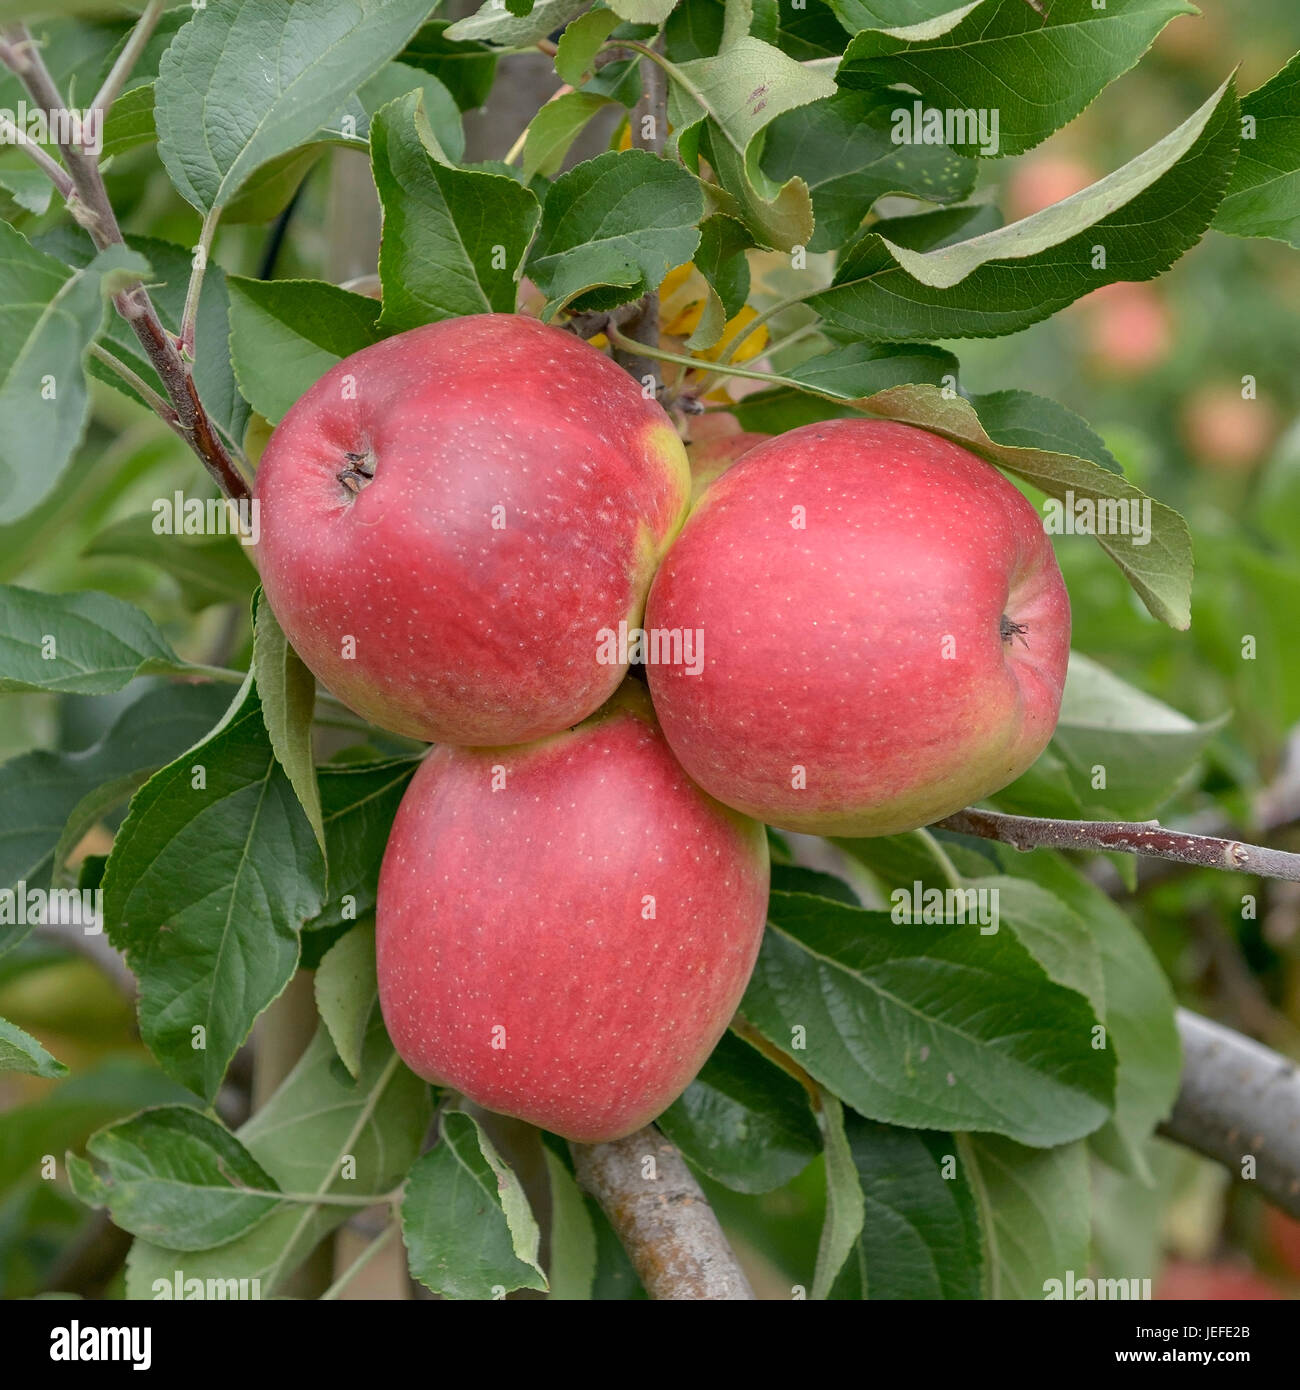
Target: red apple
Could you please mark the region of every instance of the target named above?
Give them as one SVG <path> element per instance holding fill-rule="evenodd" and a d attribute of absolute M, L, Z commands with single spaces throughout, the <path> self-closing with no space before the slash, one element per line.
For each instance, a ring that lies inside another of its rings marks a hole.
<path fill-rule="evenodd" d="M 400 806 L 383 860 L 376 908 L 379 995 L 388 1032 L 405 1062 L 422 1077 L 454 1087 L 480 1104 L 575 1140 L 594 1143 L 631 1133 L 661 1113 L 689 1084 L 727 1026 L 748 981 L 764 927 L 768 886 L 768 850 L 763 828 L 712 801 L 690 782 L 666 746 L 643 687 L 629 680 L 606 707 L 577 728 L 523 748 L 437 749 L 421 765 Z"/>
<path fill-rule="evenodd" d="M 767 434 L 740 431 L 730 434 L 694 441 L 686 447 L 692 474 L 692 500 L 696 502 L 710 484 L 750 450 L 771 437 Z"/>
<path fill-rule="evenodd" d="M 481 314 L 420 327 L 366 348 L 334 366 L 292 408 L 267 444 L 256 478 L 261 530 L 257 556 L 267 599 L 296 650 L 325 686 L 359 714 L 392 731 L 433 741 L 477 745 L 521 743 L 573 726 L 610 698 L 625 668 L 599 660 L 600 632 L 638 624 L 653 570 L 686 514 L 690 467 L 665 411 L 611 360 L 576 337 L 522 316 Z"/>
<path fill-rule="evenodd" d="M 995 468 L 961 447 L 922 430 L 891 422 L 849 418 L 801 427 L 753 449 L 710 487 L 657 574 L 647 606 L 646 629 L 702 632 L 702 663 L 648 665 L 650 688 L 666 737 L 688 773 L 711 795 L 747 814 L 789 830 L 850 836 L 889 834 L 928 824 L 1000 788 L 1026 770 L 1046 745 L 1057 720 L 1069 648 L 1070 603 L 1037 511 Z"/>

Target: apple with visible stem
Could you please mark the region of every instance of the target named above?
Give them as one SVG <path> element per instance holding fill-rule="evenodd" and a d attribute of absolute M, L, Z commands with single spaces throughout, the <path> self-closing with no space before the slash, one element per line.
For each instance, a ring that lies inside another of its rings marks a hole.
<path fill-rule="evenodd" d="M 648 1123 L 684 1091 L 720 1038 L 739 1003 L 757 955 L 766 916 L 769 868 L 764 828 L 707 798 L 686 776 L 663 740 L 643 685 L 630 679 L 602 710 L 575 729 L 523 747 L 495 749 L 436 748 L 420 766 L 397 812 L 382 865 L 376 914 L 379 993 L 387 1030 L 407 1066 L 428 1080 L 451 1086 L 486 1108 L 517 1117 L 576 1141 L 595 1142 L 621 1137 Z"/>
<path fill-rule="evenodd" d="M 686 453 L 665 411 L 619 366 L 575 336 L 519 315 L 476 315 L 423 326 L 368 347 L 333 366 L 291 409 L 267 443 L 255 480 L 261 531 L 256 557 L 268 602 L 297 652 L 329 690 L 363 717 L 392 732 L 452 744 L 497 745 L 530 741 L 575 725 L 608 700 L 626 669 L 602 660 L 601 633 L 638 625 L 653 570 L 685 517 L 690 485 Z"/>
<path fill-rule="evenodd" d="M 939 435 L 894 422 L 847 418 L 801 427 L 754 448 L 710 486 L 659 570 L 648 599 L 645 626 L 652 631 L 695 630 L 702 635 L 702 662 L 648 665 L 648 682 L 667 740 L 691 777 L 718 800 L 782 829 L 846 836 L 886 835 L 929 824 L 997 790 L 1024 772 L 1049 742 L 1058 715 L 1069 650 L 1070 616 L 1066 591 L 1039 513 L 992 465 Z"/>

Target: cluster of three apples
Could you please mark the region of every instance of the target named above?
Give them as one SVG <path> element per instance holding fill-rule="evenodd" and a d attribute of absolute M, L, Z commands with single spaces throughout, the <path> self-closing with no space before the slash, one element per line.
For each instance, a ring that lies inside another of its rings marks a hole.
<path fill-rule="evenodd" d="M 398 811 L 380 872 L 377 937 L 381 1009 L 397 1050 L 416 1073 L 570 1138 L 591 1143 L 632 1132 L 661 1112 L 692 1080 L 736 1010 L 759 948 L 768 896 L 768 851 L 764 825 L 834 834 L 883 834 L 927 823 L 1013 779 L 1039 754 L 1055 723 L 1068 646 L 1068 600 L 1037 513 L 993 467 L 934 434 L 865 418 L 806 427 L 760 445 L 706 488 L 690 515 L 691 465 L 666 413 L 615 363 L 573 335 L 515 315 L 457 318 L 390 338 L 339 363 L 308 391 L 274 432 L 258 471 L 259 567 L 267 598 L 296 650 L 330 691 L 379 727 L 433 742 Z M 624 679 L 644 621 L 647 683 Z"/>

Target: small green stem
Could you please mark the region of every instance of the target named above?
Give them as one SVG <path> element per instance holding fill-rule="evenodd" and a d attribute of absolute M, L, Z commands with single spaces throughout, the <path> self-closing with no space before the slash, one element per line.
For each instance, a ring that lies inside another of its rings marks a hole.
<path fill-rule="evenodd" d="M 152 388 L 132 369 L 98 343 L 91 343 L 91 355 L 108 367 L 134 390 L 146 404 L 150 406 L 169 427 L 180 433 L 178 416 L 171 404 Z"/>
<path fill-rule="evenodd" d="M 401 1189 L 395 1189 L 389 1193 L 354 1196 L 330 1193 L 297 1193 L 245 1188 L 237 1190 L 248 1195 L 266 1197 L 297 1204 L 356 1207 L 368 1207 L 392 1204 L 400 1195 Z"/>
<path fill-rule="evenodd" d="M 197 663 L 191 665 L 187 664 L 183 670 L 178 669 L 176 674 L 204 676 L 213 681 L 229 684 L 242 684 L 248 673 L 218 666 Z"/>
<path fill-rule="evenodd" d="M 723 366 L 731 362 L 742 344 L 746 341 L 761 327 L 778 314 L 805 301 L 813 295 L 822 292 L 822 287 L 797 295 L 778 302 L 757 315 L 746 327 L 744 331 L 736 335 L 729 343 L 719 359 L 719 366 Z"/>
<path fill-rule="evenodd" d="M 814 321 L 788 334 L 783 338 L 763 349 L 760 355 L 769 358 L 801 339 L 820 330 L 820 323 Z M 720 381 L 737 374 L 732 371 L 715 368 L 707 371 L 695 388 L 695 395 L 703 396 Z"/>
<path fill-rule="evenodd" d="M 167 5 L 167 0 L 150 0 L 131 33 L 126 44 L 105 81 L 91 104 L 91 110 L 97 109 L 106 115 L 119 94 L 152 35 Z"/>
<path fill-rule="evenodd" d="M 75 196 L 75 188 L 71 179 L 57 162 L 39 145 L 34 142 L 10 120 L 4 118 L 0 123 L 0 136 L 4 143 L 17 146 L 43 171 L 66 202 Z"/>
<path fill-rule="evenodd" d="M 201 290 L 220 212 L 214 208 L 204 218 L 197 247 L 199 255 L 191 273 L 179 333 L 180 352 L 192 361 L 194 356 L 195 328 Z"/>
<path fill-rule="evenodd" d="M 707 364 L 698 359 L 630 340 L 610 323 L 603 331 L 612 345 L 623 351 L 685 367 L 694 370 L 704 370 Z M 726 375 L 742 377 L 763 382 L 770 385 L 788 385 L 803 390 L 807 388 L 791 380 L 766 372 L 735 367 L 728 369 Z"/>

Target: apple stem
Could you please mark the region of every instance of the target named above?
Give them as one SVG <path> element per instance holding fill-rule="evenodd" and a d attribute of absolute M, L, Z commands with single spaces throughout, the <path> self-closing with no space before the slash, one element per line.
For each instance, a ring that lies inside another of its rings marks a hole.
<path fill-rule="evenodd" d="M 714 1212 L 677 1149 L 651 1125 L 623 1139 L 594 1145 L 571 1144 L 578 1182 L 596 1199 L 611 1223 L 651 1300 L 751 1301 L 756 1297 L 723 1233 Z"/>
<path fill-rule="evenodd" d="M 1163 828 L 1157 821 L 1137 822 L 1080 821 L 1021 816 L 969 808 L 938 822 L 939 828 L 1006 843 L 1023 852 L 1041 847 L 1085 851 L 1112 851 L 1171 860 L 1185 864 L 1240 872 L 1268 878 L 1300 882 L 1300 855 L 1236 840 Z"/>

